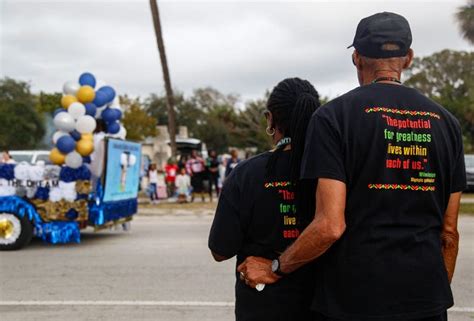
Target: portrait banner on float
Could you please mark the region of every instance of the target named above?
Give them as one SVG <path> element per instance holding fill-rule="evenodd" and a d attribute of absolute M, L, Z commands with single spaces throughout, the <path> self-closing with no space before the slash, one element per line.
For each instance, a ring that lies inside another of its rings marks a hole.
<path fill-rule="evenodd" d="M 124 200 L 137 198 L 140 178 L 141 150 L 141 144 L 115 139 L 108 139 L 106 143 L 107 147 L 106 167 L 103 202 L 107 202 Z"/>

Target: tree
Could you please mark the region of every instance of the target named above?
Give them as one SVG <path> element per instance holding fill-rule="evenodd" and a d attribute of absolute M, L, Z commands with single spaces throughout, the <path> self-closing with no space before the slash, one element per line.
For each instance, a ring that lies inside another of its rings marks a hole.
<path fill-rule="evenodd" d="M 158 6 L 156 0 L 150 0 L 150 4 L 154 26 L 155 33 L 162 67 L 163 75 L 165 86 L 168 116 L 168 128 L 170 139 L 170 144 L 172 152 L 172 156 L 176 156 L 177 149 L 176 144 L 176 125 L 175 120 L 174 99 L 169 72 L 163 37 L 162 34 L 161 22 L 160 19 Z"/>
<path fill-rule="evenodd" d="M 474 0 L 468 0 L 467 4 L 459 8 L 456 14 L 462 36 L 469 42 L 474 45 Z"/>
<path fill-rule="evenodd" d="M 188 129 L 192 127 L 193 123 L 200 117 L 200 113 L 195 105 L 188 99 L 186 99 L 182 93 L 179 92 L 175 94 L 174 98 L 176 113 L 176 123 L 179 125 L 188 127 Z M 155 94 L 151 94 L 145 101 L 145 109 L 147 113 L 155 118 L 160 125 L 167 125 L 168 123 L 166 96 L 159 96 Z"/>
<path fill-rule="evenodd" d="M 148 114 L 142 107 L 139 98 L 131 99 L 126 96 L 120 96 L 120 103 L 124 110 L 123 124 L 127 131 L 127 140 L 142 141 L 147 137 L 152 137 L 158 134 L 156 126 L 156 119 Z"/>
<path fill-rule="evenodd" d="M 209 112 L 220 106 L 226 106 L 235 107 L 239 100 L 239 96 L 234 94 L 230 94 L 226 95 L 211 87 L 206 87 L 204 88 L 199 88 L 194 91 L 191 99 L 198 109 Z"/>
<path fill-rule="evenodd" d="M 268 150 L 272 147 L 272 141 L 271 137 L 267 135 L 265 130 L 267 126 L 267 123 L 264 114 L 269 94 L 269 92 L 267 92 L 264 98 L 248 102 L 245 109 L 239 113 L 238 124 L 236 131 L 236 136 L 240 140 L 237 146 L 246 147 L 257 147 L 257 152 L 261 152 Z"/>
<path fill-rule="evenodd" d="M 30 86 L 27 82 L 17 81 L 8 77 L 0 80 L 0 148 L 5 149 L 32 149 L 37 147 L 45 133 L 44 125 L 41 118 L 35 109 L 35 97 L 30 91 Z"/>
<path fill-rule="evenodd" d="M 42 91 L 41 91 L 37 98 L 36 110 L 40 113 L 51 113 L 51 114 L 58 108 L 62 108 L 60 104 L 61 99 L 63 94 L 59 93 L 55 93 L 49 94 Z"/>
<path fill-rule="evenodd" d="M 410 86 L 415 87 L 450 111 L 460 122 L 462 128 L 464 140 L 464 144 L 466 152 L 474 152 L 474 52 L 444 50 L 430 56 L 422 58 L 416 58 L 408 74 L 409 78 L 405 83 Z"/>
<path fill-rule="evenodd" d="M 208 87 L 196 89 L 193 94 L 189 99 L 198 119 L 192 126 L 192 132 L 204 141 L 209 149 L 213 149 L 220 153 L 227 152 L 229 146 L 237 146 L 238 140 L 236 137 L 236 131 L 238 115 L 237 109 L 238 96 L 234 95 L 225 95 L 213 88 Z M 180 112 L 179 118 L 186 116 Z"/>

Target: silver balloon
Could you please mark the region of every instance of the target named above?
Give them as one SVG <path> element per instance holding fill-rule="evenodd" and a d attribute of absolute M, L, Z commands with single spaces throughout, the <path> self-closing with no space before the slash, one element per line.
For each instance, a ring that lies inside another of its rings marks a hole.
<path fill-rule="evenodd" d="M 63 86 L 63 93 L 66 95 L 73 95 L 75 96 L 80 87 L 80 85 L 78 82 L 72 81 L 67 81 Z"/>
<path fill-rule="evenodd" d="M 62 138 L 60 137 L 68 135 L 68 133 L 63 131 L 57 131 L 53 134 L 52 139 L 53 143 L 55 146 L 59 138 Z"/>
<path fill-rule="evenodd" d="M 121 124 L 119 132 L 115 135 L 119 138 L 122 139 L 124 139 L 125 141 L 127 133 L 126 128 L 122 125 Z"/>
<path fill-rule="evenodd" d="M 85 115 L 86 111 L 85 107 L 82 103 L 78 102 L 73 102 L 68 108 L 68 113 L 76 120 L 80 117 Z"/>
<path fill-rule="evenodd" d="M 82 164 L 83 163 L 82 156 L 78 153 L 75 151 L 73 151 L 66 155 L 65 162 L 66 165 L 74 169 L 79 168 Z"/>
<path fill-rule="evenodd" d="M 101 106 L 103 107 L 98 107 L 96 110 L 95 118 L 97 119 L 101 119 L 102 117 L 102 113 L 106 108 L 106 106 Z"/>
<path fill-rule="evenodd" d="M 87 133 L 91 133 L 95 130 L 96 126 L 96 121 L 92 116 L 86 115 L 84 116 L 79 117 L 75 125 L 76 130 L 82 134 Z"/>
<path fill-rule="evenodd" d="M 74 118 L 69 113 L 65 112 L 60 112 L 54 117 L 53 121 L 56 128 L 61 131 L 68 132 L 74 130 L 76 124 Z"/>

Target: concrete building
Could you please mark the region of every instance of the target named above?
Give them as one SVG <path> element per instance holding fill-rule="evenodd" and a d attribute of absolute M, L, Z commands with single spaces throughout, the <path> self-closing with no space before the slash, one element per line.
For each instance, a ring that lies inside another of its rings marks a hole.
<path fill-rule="evenodd" d="M 149 137 L 145 139 L 142 143 L 142 153 L 143 157 L 148 158 L 151 162 L 156 163 L 158 167 L 163 167 L 171 155 L 171 149 L 168 143 L 169 139 L 170 139 L 167 126 L 163 125 L 157 125 L 158 135 L 154 137 Z M 186 126 L 179 126 L 178 129 L 176 139 L 188 139 L 188 130 Z"/>

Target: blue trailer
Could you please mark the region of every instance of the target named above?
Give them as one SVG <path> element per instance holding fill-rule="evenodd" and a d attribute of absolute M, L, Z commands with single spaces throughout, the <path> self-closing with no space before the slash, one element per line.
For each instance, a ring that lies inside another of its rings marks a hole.
<path fill-rule="evenodd" d="M 117 139 L 105 139 L 105 151 L 97 164 L 103 168 L 98 176 L 94 175 L 94 169 L 88 164 L 75 169 L 50 165 L 45 166 L 24 164 L 0 164 L 0 250 L 18 250 L 29 244 L 33 237 L 41 238 L 46 244 L 80 243 L 80 231 L 88 227 L 98 230 L 119 224 L 128 225 L 137 211 L 137 198 L 139 182 L 141 158 L 141 148 L 140 144 Z"/>

